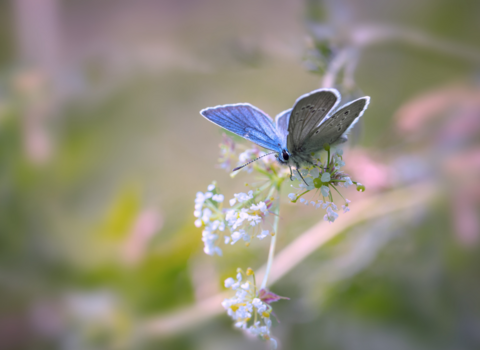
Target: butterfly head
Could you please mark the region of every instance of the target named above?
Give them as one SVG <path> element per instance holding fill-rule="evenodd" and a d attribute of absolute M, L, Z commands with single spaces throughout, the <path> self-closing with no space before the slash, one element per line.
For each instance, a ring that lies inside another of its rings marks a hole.
<path fill-rule="evenodd" d="M 282 163 L 288 163 L 290 156 L 289 152 L 285 149 L 283 149 L 278 155 L 278 160 Z"/>

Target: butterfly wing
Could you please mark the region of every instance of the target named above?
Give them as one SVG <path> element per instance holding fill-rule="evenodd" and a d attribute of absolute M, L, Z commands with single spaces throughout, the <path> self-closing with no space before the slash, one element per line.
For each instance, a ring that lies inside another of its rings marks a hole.
<path fill-rule="evenodd" d="M 345 142 L 347 139 L 345 134 L 350 130 L 363 114 L 367 108 L 371 97 L 365 96 L 349 103 L 343 106 L 319 126 L 310 132 L 305 142 L 304 148 L 305 152 L 316 152 L 322 148 L 325 143 L 332 145 Z"/>
<path fill-rule="evenodd" d="M 281 141 L 274 124 L 271 118 L 259 109 L 247 103 L 241 104 L 237 104 L 218 106 L 204 109 L 200 111 L 200 114 L 210 121 L 219 126 L 244 138 L 253 142 L 258 145 L 271 150 L 281 152 Z"/>
<path fill-rule="evenodd" d="M 340 95 L 336 89 L 320 89 L 319 90 L 315 90 L 298 98 L 291 113 L 288 128 L 287 145 L 289 151 L 293 154 L 302 152 L 303 145 L 306 139 L 314 128 L 318 126 L 331 110 L 336 106 L 340 99 Z"/>
<path fill-rule="evenodd" d="M 280 143 L 283 150 L 287 147 L 286 145 L 288 132 L 288 128 L 290 116 L 292 109 L 289 109 L 284 111 L 277 115 L 275 119 L 277 132 L 281 142 Z"/>

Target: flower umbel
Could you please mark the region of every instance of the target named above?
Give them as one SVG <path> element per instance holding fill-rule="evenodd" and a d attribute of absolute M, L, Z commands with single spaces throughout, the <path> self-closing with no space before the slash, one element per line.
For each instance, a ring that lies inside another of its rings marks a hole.
<path fill-rule="evenodd" d="M 324 148 L 327 152 L 326 160 L 322 162 L 321 158 L 317 158 L 317 162 L 302 170 L 301 172 L 306 184 L 301 180 L 299 187 L 300 193 L 290 193 L 288 196 L 293 203 L 299 202 L 306 205 L 310 205 L 319 208 L 325 209 L 326 213 L 323 220 L 333 223 L 338 217 L 338 208 L 333 199 L 333 192 L 337 193 L 345 203 L 342 207 L 344 213 L 348 212 L 350 200 L 344 198 L 338 188 L 341 187 L 347 188 L 355 184 L 358 191 L 365 191 L 365 187 L 360 183 L 352 181 L 348 175 L 340 169 L 346 164 L 343 160 L 343 152 L 340 148 L 331 153 L 330 145 L 326 144 Z M 317 197 L 319 194 L 322 199 L 312 198 L 308 200 L 303 196 L 314 190 Z"/>
<path fill-rule="evenodd" d="M 265 289 L 258 290 L 256 284 L 255 275 L 251 267 L 245 272 L 239 268 L 235 279 L 231 277 L 225 280 L 225 287 L 230 288 L 235 292 L 235 296 L 224 300 L 222 304 L 228 314 L 235 322 L 235 327 L 240 328 L 248 333 L 259 337 L 264 340 L 270 340 L 276 349 L 276 340 L 272 337 L 270 332 L 272 323 L 270 316 L 273 312 L 270 303 L 283 299 L 288 299 L 290 298 L 281 297 Z"/>
<path fill-rule="evenodd" d="M 248 246 L 254 237 L 261 240 L 270 235 L 275 233 L 268 228 L 269 224 L 267 220 L 270 214 L 270 210 L 274 204 L 275 198 L 272 193 L 274 189 L 267 183 L 268 186 L 263 186 L 255 191 L 251 190 L 247 193 L 242 193 L 234 194 L 234 198 L 229 201 L 231 208 L 228 209 L 223 207 L 224 199 L 224 195 L 219 193 L 215 183 L 208 186 L 208 192 L 198 192 L 195 201 L 195 205 L 194 216 L 196 217 L 195 224 L 198 227 L 203 227 L 202 238 L 205 253 L 209 255 L 217 255 L 222 256 L 222 250 L 219 246 L 219 242 L 224 241 L 224 243 L 232 245 L 241 240 Z M 270 192 L 265 197 L 265 191 L 270 188 Z"/>

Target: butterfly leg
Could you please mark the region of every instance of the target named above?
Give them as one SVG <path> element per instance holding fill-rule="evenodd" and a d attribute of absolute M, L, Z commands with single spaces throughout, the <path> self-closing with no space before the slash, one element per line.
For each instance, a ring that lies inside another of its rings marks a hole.
<path fill-rule="evenodd" d="M 288 165 L 290 169 L 290 180 L 293 181 L 293 173 L 292 169 L 290 165 Z"/>
<path fill-rule="evenodd" d="M 296 165 L 296 168 L 299 175 L 307 187 L 308 187 L 308 185 L 305 180 L 301 174 L 299 170 L 299 166 L 297 162 L 295 165 Z"/>

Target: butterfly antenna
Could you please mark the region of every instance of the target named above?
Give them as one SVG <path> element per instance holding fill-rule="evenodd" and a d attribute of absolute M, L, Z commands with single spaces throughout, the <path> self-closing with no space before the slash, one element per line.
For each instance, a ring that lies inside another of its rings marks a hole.
<path fill-rule="evenodd" d="M 250 161 L 243 165 L 235 168 L 231 171 L 234 172 L 241 169 L 246 166 L 266 156 L 276 153 L 276 151 L 274 151 L 269 153 L 268 153 L 257 158 L 251 161 Z"/>

